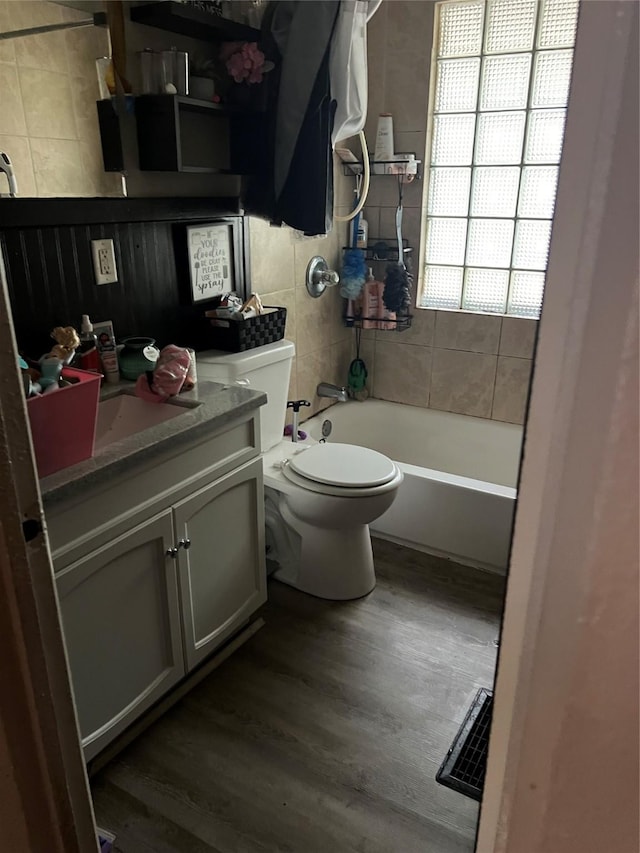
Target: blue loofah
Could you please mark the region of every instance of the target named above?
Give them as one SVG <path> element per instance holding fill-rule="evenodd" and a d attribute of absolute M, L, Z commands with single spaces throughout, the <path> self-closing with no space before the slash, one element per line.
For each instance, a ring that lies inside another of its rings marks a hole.
<path fill-rule="evenodd" d="M 353 248 L 344 251 L 342 270 L 340 282 L 340 292 L 343 297 L 349 299 L 356 299 L 359 295 L 366 280 L 367 270 L 364 250 Z"/>

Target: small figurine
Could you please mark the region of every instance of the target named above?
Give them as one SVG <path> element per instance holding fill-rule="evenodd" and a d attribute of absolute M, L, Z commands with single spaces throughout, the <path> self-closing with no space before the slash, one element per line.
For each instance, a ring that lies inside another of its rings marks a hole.
<path fill-rule="evenodd" d="M 45 392 L 49 387 L 54 386 L 58 387 L 61 373 L 64 362 L 59 358 L 51 353 L 48 353 L 39 360 L 41 375 L 38 383 L 42 392 Z"/>
<path fill-rule="evenodd" d="M 79 337 L 75 329 L 71 326 L 63 327 L 59 326 L 54 328 L 50 337 L 56 341 L 56 346 L 53 347 L 50 354 L 61 361 L 64 365 L 68 365 L 73 358 L 76 349 L 80 343 Z"/>

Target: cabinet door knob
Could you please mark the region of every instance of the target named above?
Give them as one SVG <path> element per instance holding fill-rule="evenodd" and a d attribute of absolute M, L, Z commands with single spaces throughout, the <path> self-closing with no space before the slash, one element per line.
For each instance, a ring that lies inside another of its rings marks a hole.
<path fill-rule="evenodd" d="M 181 547 L 187 550 L 191 547 L 191 540 L 187 538 L 186 538 L 179 540 L 179 546 L 178 544 L 179 549 Z"/>
<path fill-rule="evenodd" d="M 167 557 L 171 557 L 172 559 L 176 559 L 178 554 L 178 548 L 172 547 L 171 547 L 167 549 L 165 553 Z"/>

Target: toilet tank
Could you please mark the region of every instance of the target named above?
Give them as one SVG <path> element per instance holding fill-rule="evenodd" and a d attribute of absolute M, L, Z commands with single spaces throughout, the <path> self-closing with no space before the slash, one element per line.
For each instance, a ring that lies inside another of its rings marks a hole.
<path fill-rule="evenodd" d="M 267 403 L 260 409 L 261 431 L 261 451 L 266 452 L 282 440 L 286 414 L 286 409 L 292 360 L 295 353 L 294 343 L 283 340 L 271 344 L 259 347 L 240 353 L 231 353 L 214 350 L 196 353 L 198 378 L 231 384 L 238 384 L 255 390 L 264 391 L 267 395 Z"/>

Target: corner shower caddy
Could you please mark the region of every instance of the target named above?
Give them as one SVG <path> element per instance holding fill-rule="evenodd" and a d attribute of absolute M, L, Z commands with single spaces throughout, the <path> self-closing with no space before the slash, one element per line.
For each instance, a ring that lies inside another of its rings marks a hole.
<path fill-rule="evenodd" d="M 395 238 L 372 238 L 368 239 L 370 244 L 364 251 L 365 262 L 379 271 L 380 276 L 384 276 L 384 264 L 398 262 L 399 255 Z M 392 331 L 401 332 L 411 328 L 413 314 L 398 315 L 395 320 L 387 319 L 383 321 L 388 327 L 384 329 L 375 329 L 379 331 Z M 346 313 L 342 316 L 346 327 L 363 328 L 363 322 L 382 322 L 381 318 Z M 409 246 L 407 240 L 403 238 L 403 262 L 411 273 L 413 248 Z M 386 247 L 383 253 L 381 247 L 383 243 Z M 343 251 L 350 250 L 350 247 L 343 247 Z M 345 307 L 349 304 L 346 300 Z"/>

